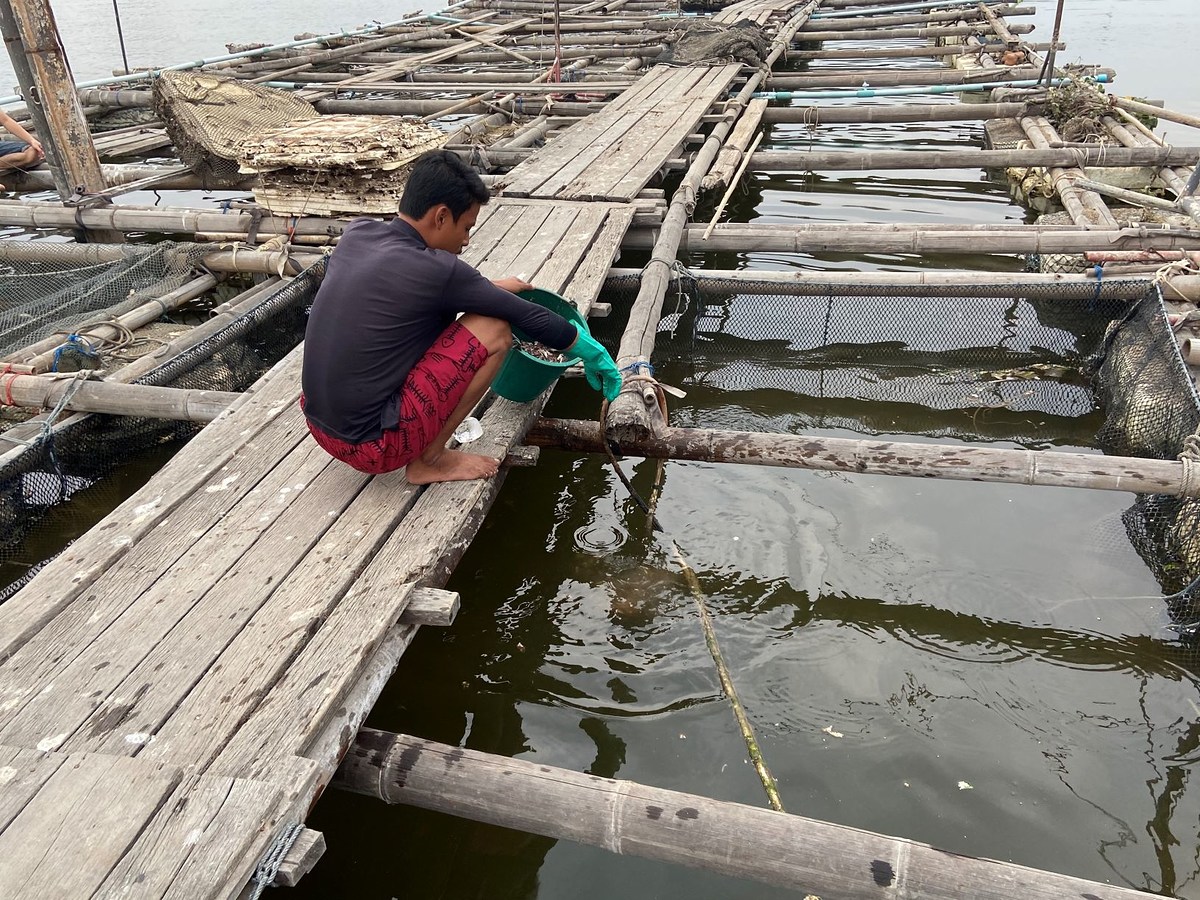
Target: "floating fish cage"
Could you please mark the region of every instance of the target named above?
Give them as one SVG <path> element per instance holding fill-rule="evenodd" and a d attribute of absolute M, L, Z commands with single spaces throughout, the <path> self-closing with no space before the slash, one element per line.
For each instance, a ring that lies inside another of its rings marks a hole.
<path fill-rule="evenodd" d="M 10 354 L 43 338 L 61 334 L 62 342 L 54 360 L 56 370 L 73 371 L 98 365 L 97 354 L 86 342 L 71 339 L 84 325 L 112 319 L 195 278 L 198 263 L 211 246 L 168 243 L 96 248 L 96 259 L 66 262 L 46 244 L 45 259 L 37 259 L 38 244 L 29 245 L 19 261 L 8 260 L 0 271 L 0 355 Z M 199 423 L 133 416 L 75 415 L 60 411 L 56 422 L 48 422 L 31 437 L 5 442 L 0 457 L 0 563 L 9 562 L 48 512 L 83 489 L 100 485 L 118 468 L 140 454 L 190 438 L 202 427 Z M 315 268 L 282 282 L 249 311 L 235 317 L 209 337 L 147 372 L 133 383 L 200 390 L 243 391 L 251 385 L 302 340 L 307 308 L 320 281 Z M 189 330 L 176 312 L 134 336 L 144 352 L 160 351 L 171 336 Z M 6 406 L 10 419 L 0 422 L 0 438 L 22 423 L 22 412 Z M 26 579 L 0 586 L 0 601 L 17 590 Z M 209 311 L 202 307 L 191 315 L 204 317 Z"/>
<path fill-rule="evenodd" d="M 794 434 L 809 433 L 923 438 L 1039 450 L 1068 445 L 1123 456 L 1173 460 L 1186 450 L 1200 425 L 1200 401 L 1177 348 L 1159 289 L 1148 282 L 1109 281 L 1093 285 L 1052 285 L 1038 288 L 1035 296 L 1014 297 L 1012 288 L 976 286 L 969 296 L 955 296 L 947 289 L 916 296 L 914 289 L 863 285 L 819 285 L 819 274 L 807 273 L 802 293 L 762 283 L 681 277 L 671 284 L 658 327 L 654 364 L 659 380 L 685 389 L 699 402 L 674 406 L 671 425 Z M 1190 623 L 1200 615 L 1189 599 L 1200 578 L 1200 500 L 1162 495 L 1139 495 L 1121 518 L 1127 537 L 1169 596 L 1184 591 L 1169 610 L 1177 624 Z M 605 297 L 616 307 L 636 294 L 637 279 L 611 279 Z"/>

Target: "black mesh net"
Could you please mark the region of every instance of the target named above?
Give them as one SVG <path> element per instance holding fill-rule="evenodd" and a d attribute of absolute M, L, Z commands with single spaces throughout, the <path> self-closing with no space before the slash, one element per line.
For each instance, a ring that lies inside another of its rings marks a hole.
<path fill-rule="evenodd" d="M 54 531 L 72 533 L 68 516 L 61 515 L 66 500 L 88 501 L 101 513 L 115 503 L 112 493 L 120 491 L 120 469 L 136 458 L 150 456 L 150 466 L 164 461 L 172 446 L 194 435 L 202 427 L 198 423 L 126 416 L 61 414 L 52 428 L 49 422 L 31 439 L 0 457 L 0 564 L 9 563 L 0 582 L 0 601 L 14 592 L 46 561 L 38 540 L 41 524 L 59 512 Z M 270 291 L 257 306 L 234 319 L 201 343 L 138 379 L 137 383 L 207 390 L 244 391 L 301 341 L 308 306 L 315 293 L 324 265 L 316 266 Z M 11 564 L 18 555 L 20 564 Z"/>
<path fill-rule="evenodd" d="M 868 285 L 807 286 L 802 297 L 762 284 L 682 277 L 672 283 L 658 328 L 654 364 L 659 380 L 688 389 L 688 401 L 672 405 L 672 425 L 788 433 L 840 431 L 863 435 L 902 435 L 1043 449 L 1063 445 L 1125 456 L 1176 459 L 1189 446 L 1200 422 L 1200 403 L 1168 322 L 1160 291 L 1147 282 L 1104 281 L 1093 285 L 1050 286 L 1024 297 L 1005 296 L 1010 290 L 979 288 L 970 296 L 914 296 L 913 290 Z M 1200 531 L 1200 501 L 1163 495 L 1139 495 L 1122 518 L 1125 534 L 1161 584 L 1179 631 L 1189 635 L 1200 613 Z M 616 307 L 633 301 L 638 281 L 610 279 L 606 299 Z"/>

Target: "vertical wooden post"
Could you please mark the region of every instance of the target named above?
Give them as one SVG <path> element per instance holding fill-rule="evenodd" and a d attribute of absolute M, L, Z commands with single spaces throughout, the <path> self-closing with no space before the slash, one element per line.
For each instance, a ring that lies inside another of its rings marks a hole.
<path fill-rule="evenodd" d="M 49 0 L 0 0 L 0 29 L 52 172 L 61 199 L 65 201 L 77 192 L 103 191 L 107 186 L 79 99 L 70 67 L 59 37 Z M 122 242 L 121 232 L 104 230 L 92 232 L 92 237 L 103 242 Z"/>

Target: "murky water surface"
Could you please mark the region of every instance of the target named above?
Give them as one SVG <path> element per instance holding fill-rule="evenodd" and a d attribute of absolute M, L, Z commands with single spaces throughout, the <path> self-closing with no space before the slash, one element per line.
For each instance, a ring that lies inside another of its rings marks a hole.
<path fill-rule="evenodd" d="M 789 811 L 936 844 L 944 848 L 1187 897 L 1200 897 L 1196 878 L 1200 796 L 1187 790 L 1200 750 L 1196 655 L 1171 640 L 1155 580 L 1127 542 L 1118 517 L 1132 498 L 1123 494 L 699 464 L 668 463 L 657 515 L 701 578 L 733 673 Z M 705 648 L 692 601 L 665 539 L 650 535 L 643 516 L 602 461 L 545 451 L 536 470 L 516 470 L 450 585 L 463 596 L 463 610 L 452 629 L 423 631 L 370 719 L 373 725 L 479 750 L 751 804 L 766 805 Z M 294 896 L 384 898 L 751 898 L 796 894 L 333 793 L 323 798 L 310 824 L 327 832 L 330 852 Z M 759 176 L 735 213 L 743 222 L 1022 222 L 1026 213 L 980 173 L 914 171 Z M 1122 92 L 1165 99 L 1174 108 L 1200 114 L 1187 41 L 1196 14 L 1191 0 L 1069 0 L 1064 23 L 1067 58 L 1113 66 Z M 225 40 L 271 39 L 403 12 L 357 1 L 177 5 L 121 0 L 132 62 L 166 62 L 219 52 Z M 870 418 L 858 404 L 753 388 L 701 389 L 674 405 L 676 421 L 698 426 L 930 440 L 930 413 Z M 941 126 L 778 127 L 765 140 L 773 147 L 968 147 L 980 144 L 979 124 Z M 79 77 L 100 74 L 113 64 L 115 39 L 101 28 L 112 4 L 97 1 L 55 4 Z M 689 260 L 694 266 L 895 270 L 951 267 L 962 260 L 877 254 L 866 259 L 732 253 Z M 554 414 L 592 417 L 596 396 L 574 382 L 555 394 Z M 997 447 L 1020 442 L 1000 410 L 982 410 L 974 434 Z M 1088 449 L 1096 418 L 1083 416 L 1044 438 L 1047 445 Z M 629 459 L 624 464 L 642 493 L 650 493 L 657 464 Z M 970 264 L 999 271 L 1020 268 L 1017 260 L 981 256 Z M 1048 40 L 1054 9 L 1042 3 L 1035 40 Z M 695 372 L 668 363 L 661 377 L 682 380 Z M 1194 143 L 1195 132 L 1171 126 L 1175 143 Z"/>

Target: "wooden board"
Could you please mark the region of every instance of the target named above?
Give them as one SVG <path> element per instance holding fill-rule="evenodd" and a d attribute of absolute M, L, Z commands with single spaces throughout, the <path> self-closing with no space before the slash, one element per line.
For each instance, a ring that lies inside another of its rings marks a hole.
<path fill-rule="evenodd" d="M 632 201 L 697 127 L 710 106 L 723 95 L 740 69 L 739 64 L 714 67 L 655 67 L 640 81 L 599 112 L 585 118 L 529 157 L 504 178 L 500 190 L 502 196 L 561 199 Z"/>

